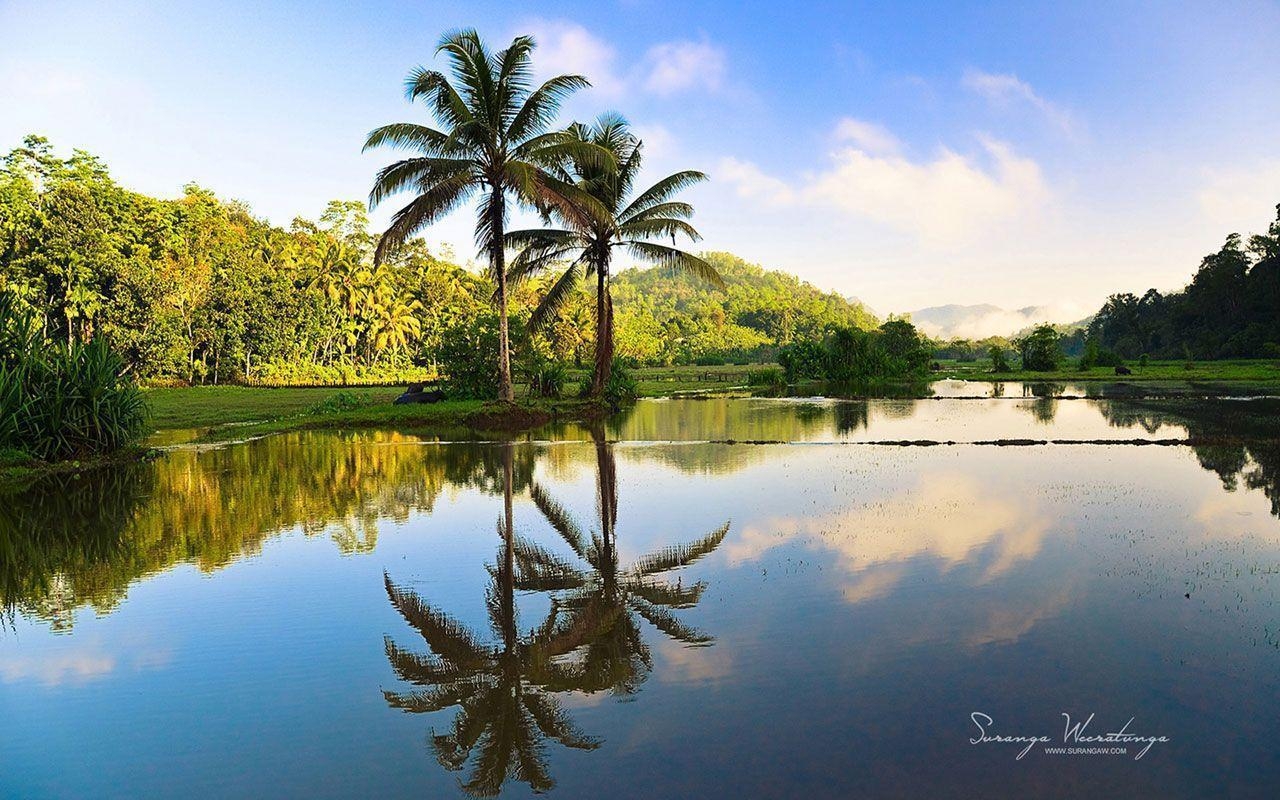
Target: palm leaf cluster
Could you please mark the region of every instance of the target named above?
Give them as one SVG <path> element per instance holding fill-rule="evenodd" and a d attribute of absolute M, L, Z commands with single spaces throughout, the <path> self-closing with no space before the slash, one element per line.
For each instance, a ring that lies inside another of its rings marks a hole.
<path fill-rule="evenodd" d="M 575 123 L 562 130 L 553 129 L 563 100 L 590 83 L 580 75 L 560 75 L 534 86 L 531 62 L 534 39 L 518 36 L 506 49 L 491 53 L 473 29 L 446 34 L 436 50 L 449 61 L 449 74 L 421 67 L 411 72 L 406 81 L 407 98 L 427 104 L 436 126 L 396 122 L 370 132 L 364 148 L 392 147 L 412 153 L 378 171 L 369 199 L 370 208 L 401 192 L 414 197 L 395 212 L 374 253 L 379 263 L 418 233 L 473 198 L 478 198 L 474 239 L 487 258 L 499 323 L 499 399 L 512 400 L 507 284 L 559 264 L 568 264 L 531 318 L 533 329 L 545 324 L 584 277 L 597 276 L 597 357 L 591 392 L 600 394 L 613 356 L 613 321 L 608 278 L 614 248 L 625 248 L 634 259 L 679 269 L 719 285 L 720 277 L 708 263 L 675 247 L 676 237 L 700 238 L 689 222 L 693 208 L 674 196 L 707 176 L 693 170 L 676 173 L 631 197 L 642 162 L 642 146 L 622 117 L 610 113 L 591 126 Z M 553 218 L 561 227 L 506 232 L 508 213 L 515 207 L 535 208 L 549 224 Z M 506 249 L 520 251 L 508 271 Z"/>
<path fill-rule="evenodd" d="M 512 263 L 511 278 L 517 281 L 560 265 L 564 268 L 531 316 L 530 327 L 536 331 L 547 323 L 585 279 L 596 278 L 597 316 L 597 352 L 592 391 L 598 395 L 607 381 L 612 362 L 614 321 L 609 281 L 615 249 L 623 249 L 634 259 L 685 273 L 722 287 L 724 283 L 716 270 L 703 259 L 674 247 L 679 236 L 697 242 L 701 237 L 689 221 L 693 214 L 692 206 L 675 198 L 680 192 L 707 179 L 705 174 L 688 169 L 668 176 L 635 195 L 634 190 L 643 161 L 643 143 L 631 131 L 626 120 L 618 114 L 604 114 L 593 125 L 571 124 L 566 132 L 578 143 L 596 146 L 613 156 L 610 160 L 572 158 L 558 169 L 560 179 L 596 201 L 605 214 L 567 215 L 551 210 L 561 227 L 520 230 L 507 234 L 506 245 L 518 252 Z"/>
<path fill-rule="evenodd" d="M 504 237 L 509 203 L 530 206 L 577 220 L 599 213 L 590 199 L 557 176 L 554 168 L 568 159 L 608 162 L 608 153 L 577 140 L 566 131 L 552 130 L 563 99 L 590 83 L 580 75 L 560 75 L 534 86 L 530 57 L 535 43 L 530 36 L 517 37 L 506 49 L 491 54 L 473 29 L 446 34 L 436 51 L 450 62 L 452 80 L 442 72 L 421 67 L 412 71 L 405 82 L 407 97 L 426 104 L 440 127 L 400 122 L 377 128 L 366 137 L 365 149 L 386 146 L 413 151 L 412 155 L 391 164 L 378 173 L 368 201 L 372 207 L 403 191 L 415 197 L 395 212 L 374 253 L 378 263 L 420 231 L 478 195 L 475 243 L 487 256 L 500 318 L 500 390 L 504 399 L 511 399 Z"/>

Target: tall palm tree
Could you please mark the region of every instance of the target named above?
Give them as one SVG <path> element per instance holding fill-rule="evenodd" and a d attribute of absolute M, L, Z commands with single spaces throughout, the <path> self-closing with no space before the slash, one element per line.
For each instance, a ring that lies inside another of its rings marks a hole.
<path fill-rule="evenodd" d="M 563 228 L 513 231 L 506 236 L 508 247 L 521 250 L 512 263 L 512 278 L 517 280 L 568 260 L 568 266 L 545 296 L 529 322 L 534 330 L 547 323 L 583 278 L 595 276 L 597 285 L 597 327 L 595 364 L 590 393 L 600 397 L 609 378 L 614 351 L 614 321 L 609 282 L 614 248 L 625 248 L 634 258 L 683 271 L 723 288 L 723 280 L 709 262 L 674 247 L 677 236 L 683 235 L 696 242 L 701 237 L 688 220 L 694 212 L 691 205 L 673 199 L 681 190 L 707 179 L 704 173 L 688 170 L 669 175 L 631 199 L 632 190 L 642 163 L 642 142 L 631 133 L 627 121 L 617 114 L 602 115 L 594 125 L 572 124 L 567 132 L 580 143 L 597 145 L 613 155 L 612 163 L 600 160 L 571 158 L 562 177 L 599 202 L 607 214 L 569 216 L 552 209 Z M 670 238 L 671 247 L 653 240 Z"/>
<path fill-rule="evenodd" d="M 555 787 L 543 753 L 545 740 L 552 740 L 570 748 L 586 750 L 598 748 L 599 740 L 581 734 L 563 709 L 549 685 L 570 686 L 557 659 L 581 645 L 586 625 L 571 629 L 556 625 L 553 618 L 527 634 L 519 633 L 515 599 L 517 551 L 527 547 L 515 536 L 512 517 L 515 476 L 511 443 L 503 445 L 503 479 L 504 511 L 497 528 L 502 541 L 497 565 L 491 566 L 486 601 L 491 630 L 497 643 L 487 644 L 465 626 L 384 575 L 385 588 L 392 605 L 424 639 L 429 655 L 401 648 L 387 637 L 384 651 L 398 677 L 420 688 L 407 692 L 383 691 L 390 706 L 412 713 L 430 713 L 458 706 L 450 733 L 434 734 L 431 740 L 438 762 L 447 769 L 460 770 L 471 760 L 470 776 L 460 787 L 470 796 L 496 797 L 510 776 L 528 783 L 536 793 Z"/>
<path fill-rule="evenodd" d="M 374 251 L 378 262 L 421 230 L 478 193 L 480 197 L 475 230 L 476 245 L 487 255 L 499 318 L 499 400 L 512 401 L 504 240 L 509 201 L 547 211 L 552 208 L 581 225 L 592 212 L 591 202 L 550 170 L 569 157 L 606 166 L 608 155 L 564 131 L 550 131 L 564 97 L 590 84 L 582 75 L 560 75 L 533 87 L 529 57 L 536 44 L 531 37 L 519 36 L 504 50 L 491 54 L 473 29 L 446 34 L 437 48 L 451 63 L 452 80 L 441 72 L 418 67 L 405 80 L 409 100 L 425 99 L 441 129 L 406 122 L 386 125 L 369 133 L 364 150 L 385 145 L 417 151 L 418 155 L 395 162 L 378 172 L 368 203 L 372 209 L 389 196 L 408 190 L 416 197 L 396 212 Z"/>
<path fill-rule="evenodd" d="M 597 460 L 599 529 L 587 536 L 570 513 L 535 482 L 531 484 L 531 497 L 545 518 L 586 566 L 585 570 L 551 552 L 528 543 L 519 543 L 513 551 L 515 563 L 515 585 L 518 590 L 555 592 L 548 624 L 561 633 L 551 640 L 585 638 L 583 657 L 562 668 L 546 685 L 552 690 L 609 691 L 621 697 L 635 693 L 652 668 L 650 653 L 640 631 L 641 618 L 672 639 L 694 646 L 710 644 L 712 637 L 683 623 L 674 612 L 697 605 L 705 589 L 704 582 L 685 583 L 668 575 L 715 551 L 727 535 L 729 522 L 692 543 L 672 545 L 642 557 L 628 567 L 619 567 L 616 534 L 617 512 L 617 481 L 613 447 L 605 441 L 603 429 L 598 425 L 592 431 Z"/>

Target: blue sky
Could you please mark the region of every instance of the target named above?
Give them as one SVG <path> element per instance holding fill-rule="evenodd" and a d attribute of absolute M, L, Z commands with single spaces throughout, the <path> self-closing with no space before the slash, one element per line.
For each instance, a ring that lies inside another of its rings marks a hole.
<path fill-rule="evenodd" d="M 385 122 L 426 117 L 402 98 L 401 83 L 410 67 L 429 62 L 442 31 L 473 25 L 495 45 L 528 31 L 541 42 L 535 59 L 543 72 L 581 71 L 596 83 L 567 106 L 566 121 L 613 108 L 626 114 L 647 140 L 652 179 L 677 168 L 702 168 L 713 180 L 691 193 L 707 248 L 727 250 L 864 300 L 881 313 L 951 302 L 1049 306 L 1062 318 L 1090 312 L 1112 291 L 1179 287 L 1229 230 L 1260 231 L 1280 200 L 1280 4 L 1257 2 L 1181 3 L 705 3 L 636 1 L 580 3 L 397 2 L 95 3 L 0 0 L 0 150 L 12 147 L 29 131 L 47 135 L 64 151 L 80 146 L 103 157 L 123 185 L 169 197 L 191 180 L 250 203 L 256 212 L 284 225 L 296 214 L 316 216 L 330 198 L 364 198 L 374 171 L 391 153 L 360 154 L 364 133 Z M 426 235 L 469 258 L 471 219 L 462 210 Z"/>

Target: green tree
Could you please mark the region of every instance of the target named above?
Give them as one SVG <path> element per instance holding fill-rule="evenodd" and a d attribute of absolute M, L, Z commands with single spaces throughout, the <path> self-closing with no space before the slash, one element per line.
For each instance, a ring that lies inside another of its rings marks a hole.
<path fill-rule="evenodd" d="M 568 266 L 551 287 L 529 320 L 532 329 L 542 328 L 565 302 L 583 278 L 596 277 L 596 353 L 590 395 L 600 397 L 608 380 L 614 356 L 614 317 L 609 274 L 615 248 L 626 248 L 633 257 L 686 273 L 722 288 L 725 284 L 713 267 L 702 258 L 652 240 L 683 235 L 696 242 L 701 237 L 688 221 L 694 211 L 689 204 L 672 199 L 683 189 L 707 179 L 703 173 L 689 170 L 671 174 L 629 200 L 642 163 L 642 145 L 621 116 L 603 114 L 594 125 L 573 124 L 568 133 L 579 143 L 599 146 L 614 157 L 606 162 L 596 157 L 571 159 L 563 178 L 599 202 L 607 214 L 595 216 L 557 214 L 564 228 L 514 231 L 507 235 L 507 244 L 521 251 L 512 264 L 512 278 L 519 279 L 568 260 Z"/>
<path fill-rule="evenodd" d="M 1044 324 L 1036 327 L 1029 333 L 1017 341 L 1023 369 L 1034 371 L 1054 371 L 1060 366 L 1064 357 L 1059 344 L 1060 335 L 1052 325 Z"/>
<path fill-rule="evenodd" d="M 590 82 L 578 75 L 559 75 L 534 88 L 531 82 L 530 56 L 535 46 L 532 37 L 518 37 L 504 50 L 491 54 L 474 30 L 446 34 L 437 48 L 451 63 L 453 80 L 439 71 L 417 68 L 406 80 L 408 98 L 425 100 L 443 130 L 412 123 L 396 123 L 377 128 L 368 135 L 364 149 L 388 146 L 416 150 L 420 155 L 395 162 L 379 172 L 369 198 L 371 208 L 399 192 L 413 191 L 417 197 L 397 211 L 375 250 L 375 262 L 384 259 L 416 233 L 479 193 L 475 241 L 487 257 L 499 319 L 498 397 L 512 402 L 505 235 L 509 201 L 546 210 L 553 208 L 572 219 L 592 212 L 577 191 L 548 171 L 570 157 L 603 159 L 608 157 L 597 147 L 584 147 L 567 133 L 550 131 L 563 99 Z"/>

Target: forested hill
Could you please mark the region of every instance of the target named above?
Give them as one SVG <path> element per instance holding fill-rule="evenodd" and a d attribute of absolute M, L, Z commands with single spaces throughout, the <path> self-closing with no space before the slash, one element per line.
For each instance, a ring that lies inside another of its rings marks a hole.
<path fill-rule="evenodd" d="M 662 268 L 623 270 L 613 277 L 613 293 L 621 334 L 618 341 L 628 356 L 647 362 L 678 341 L 685 354 L 734 357 L 798 340 L 821 338 L 829 325 L 874 328 L 879 322 L 862 304 L 832 292 L 825 292 L 793 275 L 757 266 L 729 253 L 715 252 L 701 254 L 717 269 L 727 286 L 722 289 Z"/>

